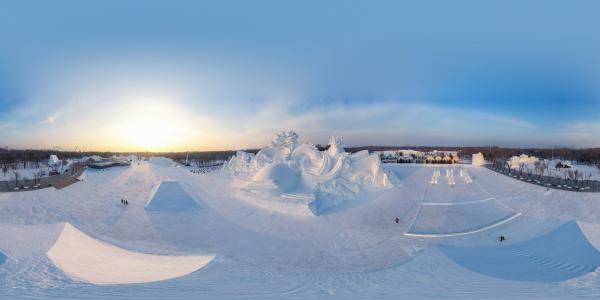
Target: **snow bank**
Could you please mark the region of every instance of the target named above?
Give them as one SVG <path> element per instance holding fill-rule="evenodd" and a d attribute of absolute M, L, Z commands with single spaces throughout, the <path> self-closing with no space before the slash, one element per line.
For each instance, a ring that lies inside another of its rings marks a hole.
<path fill-rule="evenodd" d="M 215 256 L 167 256 L 144 254 L 130 251 L 102 242 L 88 236 L 71 225 L 67 222 L 59 237 L 47 254 L 51 261 L 68 276 L 73 279 L 96 284 L 125 284 L 150 282 L 164 280 L 184 276 L 206 266 Z"/>
<path fill-rule="evenodd" d="M 458 264 L 472 271 L 494 277 L 511 280 L 545 282 L 557 282 L 580 276 L 593 271 L 600 265 L 600 252 L 591 245 L 576 222 L 568 222 L 547 234 L 522 243 L 499 245 L 492 247 L 463 247 L 441 246 L 440 250 Z M 508 236 L 507 244 L 512 237 Z"/>
<path fill-rule="evenodd" d="M 472 155 L 472 165 L 477 166 L 481 166 L 485 164 L 485 162 L 483 154 L 480 152 Z"/>
<path fill-rule="evenodd" d="M 293 131 L 279 133 L 272 141 L 270 145 L 262 149 L 255 155 L 239 151 L 226 165 L 225 169 L 234 177 L 244 177 L 252 178 L 246 187 L 253 190 L 268 189 L 277 193 L 292 193 L 313 194 L 316 202 L 312 206 L 317 214 L 324 209 L 338 205 L 372 189 L 388 188 L 392 186 L 390 179 L 383 169 L 378 155 L 370 155 L 367 150 L 351 154 L 344 151 L 341 137 L 331 137 L 327 151 L 319 151 L 313 144 L 299 142 L 297 134 Z"/>
<path fill-rule="evenodd" d="M 146 210 L 162 212 L 174 212 L 194 210 L 198 209 L 199 205 L 191 194 L 179 181 L 162 181 L 156 188 L 152 196 L 145 206 Z"/>
<path fill-rule="evenodd" d="M 530 164 L 538 162 L 539 160 L 537 157 L 533 156 L 529 156 L 525 154 L 521 154 L 520 156 L 514 156 L 509 159 L 508 163 L 510 167 L 514 169 L 518 168 L 522 164 Z"/>

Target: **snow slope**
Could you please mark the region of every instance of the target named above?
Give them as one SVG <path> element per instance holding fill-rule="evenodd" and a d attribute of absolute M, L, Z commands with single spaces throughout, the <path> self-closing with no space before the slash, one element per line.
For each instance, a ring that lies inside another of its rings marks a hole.
<path fill-rule="evenodd" d="M 192 195 L 184 188 L 180 182 L 174 181 L 162 181 L 157 187 L 151 198 L 147 202 L 145 209 L 150 211 L 165 212 L 174 212 L 195 210 L 200 207 Z"/>
<path fill-rule="evenodd" d="M 99 241 L 86 235 L 67 222 L 57 241 L 47 253 L 52 262 L 70 277 L 74 279 L 96 284 L 120 284 L 150 282 L 169 279 L 186 275 L 203 267 L 211 261 L 214 256 L 165 256 L 145 254 L 133 252 Z"/>
<path fill-rule="evenodd" d="M 499 244 L 490 247 L 463 247 L 441 246 L 440 250 L 458 264 L 472 271 L 490 276 L 511 280 L 550 282 L 562 281 L 580 276 L 593 271 L 600 265 L 600 253 L 587 239 L 576 222 L 568 222 L 549 233 L 525 242 L 506 245 Z"/>

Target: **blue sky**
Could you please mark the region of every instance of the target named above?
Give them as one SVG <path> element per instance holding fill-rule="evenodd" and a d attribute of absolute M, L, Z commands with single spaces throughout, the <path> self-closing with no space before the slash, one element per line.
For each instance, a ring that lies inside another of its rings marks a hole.
<path fill-rule="evenodd" d="M 0 2 L 0 147 L 52 147 L 107 150 L 184 150 L 232 149 L 264 145 L 278 130 L 296 129 L 304 139 L 323 144 L 331 134 L 343 134 L 348 145 L 415 145 L 600 146 L 600 39 L 597 1 L 422 1 L 416 2 L 390 1 L 99 1 L 95 3 L 79 1 L 4 1 Z M 155 136 L 160 145 L 143 140 Z"/>

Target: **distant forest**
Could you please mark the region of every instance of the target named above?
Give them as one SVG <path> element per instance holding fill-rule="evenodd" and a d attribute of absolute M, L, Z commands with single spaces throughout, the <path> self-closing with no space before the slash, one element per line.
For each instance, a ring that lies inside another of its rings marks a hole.
<path fill-rule="evenodd" d="M 558 158 L 575 162 L 587 164 L 600 164 L 600 148 L 570 149 L 572 148 L 516 148 L 492 147 L 444 147 L 422 146 L 417 147 L 409 146 L 362 146 L 360 147 L 347 147 L 346 151 L 353 153 L 363 150 L 374 151 L 380 151 L 402 149 L 411 149 L 421 151 L 444 150 L 458 150 L 461 157 L 470 157 L 473 153 L 482 152 L 486 160 L 491 161 L 497 159 L 506 159 L 512 156 L 523 154 L 532 155 L 542 159 Z M 68 151 L 46 150 L 9 150 L 0 148 L 0 164 L 24 164 L 20 167 L 27 167 L 46 162 L 51 154 L 56 154 L 61 159 L 65 159 L 80 158 L 84 156 L 97 155 L 103 157 L 110 157 L 114 155 L 128 155 L 133 154 L 141 157 L 162 156 L 171 158 L 178 161 L 183 161 L 188 157 L 190 161 L 205 162 L 227 160 L 235 154 L 235 151 L 203 151 L 181 152 L 90 152 Z M 259 149 L 247 149 L 242 151 L 256 153 Z M 328 146 L 316 145 L 321 150 L 325 150 Z"/>

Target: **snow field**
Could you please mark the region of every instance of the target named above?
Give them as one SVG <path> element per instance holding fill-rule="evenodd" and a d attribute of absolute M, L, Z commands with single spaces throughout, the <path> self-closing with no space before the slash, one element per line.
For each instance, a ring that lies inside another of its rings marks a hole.
<path fill-rule="evenodd" d="M 166 165 L 143 163 L 129 168 L 86 172 L 86 180 L 61 190 L 0 194 L 0 250 L 6 257 L 0 268 L 0 296 L 18 296 L 104 299 L 109 298 L 304 299 L 327 298 L 360 299 L 437 298 L 441 295 L 463 299 L 514 298 L 533 296 L 544 298 L 599 297 L 600 280 L 592 269 L 596 266 L 596 246 L 600 241 L 598 196 L 558 191 L 545 195 L 545 190 L 481 168 L 467 166 L 463 171 L 477 178 L 470 184 L 465 180 L 456 180 L 455 185 L 431 184 L 432 170 L 439 169 L 441 173 L 458 166 L 383 165 L 399 179 L 393 188 L 364 194 L 364 198 L 325 215 L 302 217 L 255 204 L 269 198 L 255 194 L 245 195 L 231 178 L 219 171 L 209 174 L 193 175 L 187 170 Z M 99 267 L 82 269 L 81 261 L 92 260 L 91 266 L 105 259 L 120 261 L 129 257 L 121 251 L 128 252 L 141 262 L 140 254 L 158 257 L 196 257 L 198 253 L 215 253 L 218 257 L 197 271 L 189 270 L 170 260 L 171 267 L 166 273 L 179 276 L 163 281 L 149 281 L 137 284 L 103 284 L 99 277 L 122 281 L 141 275 L 135 270 L 120 270 L 122 275 L 111 275 Z M 172 213 L 149 212 L 144 208 L 155 186 L 164 181 L 177 181 L 190 188 L 202 209 Z M 64 230 L 58 222 L 69 222 L 82 236 L 72 239 L 77 246 L 67 248 L 58 241 Z M 276 203 L 307 204 L 313 200 L 309 193 L 281 193 Z M 58 268 L 47 253 L 58 243 L 58 256 L 77 257 L 84 251 L 87 257 Z M 413 226 L 425 234 L 402 235 Z M 131 204 L 125 208 L 118 202 L 124 196 Z M 509 239 L 500 245 L 498 238 L 502 234 Z M 76 276 L 65 270 L 79 270 L 83 275 Z M 576 219 L 579 229 L 567 223 Z M 98 243 L 110 249 L 97 250 Z M 92 250 L 74 252 L 76 248 Z"/>

